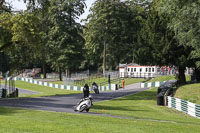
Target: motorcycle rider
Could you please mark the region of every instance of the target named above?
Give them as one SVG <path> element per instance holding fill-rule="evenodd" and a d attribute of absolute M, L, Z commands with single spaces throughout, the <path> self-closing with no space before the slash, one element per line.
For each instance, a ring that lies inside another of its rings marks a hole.
<path fill-rule="evenodd" d="M 82 110 L 80 111 L 80 106 L 78 105 L 82 104 L 83 101 L 84 103 L 83 104 L 86 104 L 87 105 L 85 111 L 88 112 L 89 112 L 90 107 L 93 105 L 93 98 L 90 94 L 89 96 L 80 100 L 78 104 L 77 102 L 77 107 L 76 105 L 74 110 L 75 112 L 79 111 L 81 112 L 85 110 Z M 88 102 L 86 102 L 85 101 L 87 100 Z M 88 100 L 89 100 L 91 101 L 89 102 Z"/>
<path fill-rule="evenodd" d="M 98 94 L 99 94 L 98 85 L 94 82 L 93 81 L 92 87 L 95 93 Z"/>
<path fill-rule="evenodd" d="M 89 93 L 90 94 L 88 83 L 87 85 L 86 83 L 83 89 L 84 98 L 89 97 Z"/>
<path fill-rule="evenodd" d="M 98 88 L 98 86 L 94 81 L 92 85 L 93 87 L 94 88 Z"/>

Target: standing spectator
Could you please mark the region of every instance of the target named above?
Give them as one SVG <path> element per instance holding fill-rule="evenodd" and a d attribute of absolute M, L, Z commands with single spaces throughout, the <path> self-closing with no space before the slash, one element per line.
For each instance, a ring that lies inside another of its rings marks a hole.
<path fill-rule="evenodd" d="M 171 75 L 171 67 L 169 65 L 168 70 L 168 74 Z"/>
<path fill-rule="evenodd" d="M 123 78 L 123 88 L 125 88 L 125 80 Z"/>
<path fill-rule="evenodd" d="M 88 83 L 87 85 L 86 83 L 83 89 L 84 98 L 89 97 L 89 93 L 90 94 Z"/>

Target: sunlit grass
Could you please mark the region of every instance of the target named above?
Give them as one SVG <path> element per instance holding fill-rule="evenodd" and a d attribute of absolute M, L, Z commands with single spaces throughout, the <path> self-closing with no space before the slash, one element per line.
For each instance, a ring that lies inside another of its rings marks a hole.
<path fill-rule="evenodd" d="M 200 83 L 196 83 L 198 84 L 190 84 L 182 86 L 179 87 L 176 92 L 175 97 L 182 99 L 184 99 L 194 103 L 200 104 Z"/>
<path fill-rule="evenodd" d="M 69 91 L 62 89 L 55 88 L 43 86 L 30 83 L 23 81 L 15 81 L 15 87 L 18 88 L 19 88 L 32 91 L 39 92 L 38 94 L 19 94 L 20 97 L 35 97 L 46 96 L 61 95 L 71 94 L 78 93 L 83 93 L 80 91 Z M 4 81 L 3 81 L 2 84 L 6 82 Z"/>

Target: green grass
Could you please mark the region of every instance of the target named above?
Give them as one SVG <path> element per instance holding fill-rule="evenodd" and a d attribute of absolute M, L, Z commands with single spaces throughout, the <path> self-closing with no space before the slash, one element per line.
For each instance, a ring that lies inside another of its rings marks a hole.
<path fill-rule="evenodd" d="M 96 112 L 103 113 L 102 110 L 103 108 L 105 114 L 111 114 L 115 116 L 119 116 L 134 117 L 138 119 L 115 118 L 103 116 L 98 116 L 83 114 L 78 114 L 64 113 L 45 111 L 38 111 L 21 109 L 0 107 L 0 132 L 13 133 L 13 132 L 18 133 L 41 133 L 45 132 L 50 133 L 108 133 L 167 133 L 171 132 L 176 133 L 199 133 L 200 131 L 199 124 L 200 126 L 200 120 L 166 107 L 156 105 L 156 88 L 133 95 L 121 98 L 103 102 L 95 103 L 91 110 L 91 111 Z M 157 120 L 167 121 L 163 122 Z"/>
<path fill-rule="evenodd" d="M 141 78 L 124 78 L 125 81 L 125 86 L 128 85 L 141 82 L 145 81 L 145 79 Z M 123 78 L 121 78 L 121 83 L 123 79 Z"/>
<path fill-rule="evenodd" d="M 35 97 L 46 96 L 61 95 L 70 94 L 79 93 L 83 93 L 79 91 L 69 91 L 61 89 L 54 88 L 50 87 L 43 86 L 30 83 L 22 81 L 16 81 L 15 83 L 15 87 L 18 88 L 29 90 L 39 92 L 41 93 L 35 94 L 19 94 L 19 97 Z M 4 84 L 4 81 L 3 82 Z"/>
<path fill-rule="evenodd" d="M 108 78 L 94 78 L 90 79 L 85 80 L 85 82 L 83 83 L 87 83 L 91 86 L 93 82 L 96 82 L 99 86 L 100 84 L 100 83 L 104 82 L 106 83 L 102 85 L 105 85 L 106 84 L 107 86 Z M 121 83 L 122 85 L 122 80 L 124 79 L 125 81 L 125 85 L 128 85 L 140 82 L 145 81 L 145 79 L 140 78 L 121 78 Z M 59 84 L 63 84 L 63 81 L 55 81 L 53 82 L 50 83 Z M 119 81 L 114 81 L 116 82 L 111 82 L 114 84 L 119 84 Z M 80 86 L 84 86 L 84 84 L 75 84 L 76 85 Z"/>
<path fill-rule="evenodd" d="M 156 76 L 158 77 L 152 78 L 152 79 L 147 82 L 150 82 L 161 81 L 174 80 L 175 80 L 175 76 Z"/>
<path fill-rule="evenodd" d="M 184 99 L 197 104 L 200 104 L 200 83 L 196 83 L 198 84 L 190 84 L 179 87 L 176 92 L 175 97 L 182 99 Z"/>
<path fill-rule="evenodd" d="M 101 113 L 103 108 L 105 112 L 105 113 L 114 115 L 121 116 L 134 117 L 142 119 L 149 119 L 164 120 L 180 122 L 193 122 L 195 121 L 199 123 L 200 125 L 200 120 L 195 119 L 189 116 L 178 111 L 172 110 L 174 109 L 170 109 L 164 106 L 157 106 L 157 99 L 156 94 L 157 96 L 157 90 L 158 89 L 154 88 L 153 89 L 142 92 L 135 95 L 132 95 L 125 97 L 108 101 L 96 103 L 95 104 L 91 111 L 92 111 Z"/>
<path fill-rule="evenodd" d="M 104 77 L 100 78 L 94 78 L 82 80 L 82 83 L 75 83 L 75 85 L 80 86 L 84 86 L 85 82 L 86 83 L 90 85 L 94 82 L 97 82 L 95 83 L 99 84 L 103 82 L 107 82 L 108 80 L 108 78 L 102 78 Z M 63 84 L 63 81 L 54 81 L 50 83 L 59 84 Z"/>
<path fill-rule="evenodd" d="M 162 81 L 173 80 L 177 79 L 174 77 L 176 76 L 157 76 L 157 77 L 150 79 L 152 80 L 146 81 L 149 82 Z M 186 79 L 187 82 L 190 81 L 190 75 L 189 77 L 187 74 Z"/>
<path fill-rule="evenodd" d="M 171 123 L 157 122 L 145 120 L 124 119 L 116 118 L 80 114 L 58 113 L 56 112 L 38 111 L 18 109 L 4 108 L 0 107 L 0 132 L 4 133 L 170 133 L 168 132 L 183 133 L 197 133 L 200 131 L 198 123 L 200 122 L 195 121 L 189 124 L 187 120 L 183 123 Z"/>

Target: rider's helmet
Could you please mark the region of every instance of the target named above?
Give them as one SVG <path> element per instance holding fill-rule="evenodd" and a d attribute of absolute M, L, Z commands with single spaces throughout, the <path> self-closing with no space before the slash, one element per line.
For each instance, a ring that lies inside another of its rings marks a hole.
<path fill-rule="evenodd" d="M 88 99 L 89 97 L 89 99 L 93 99 L 92 95 L 89 95 Z"/>

